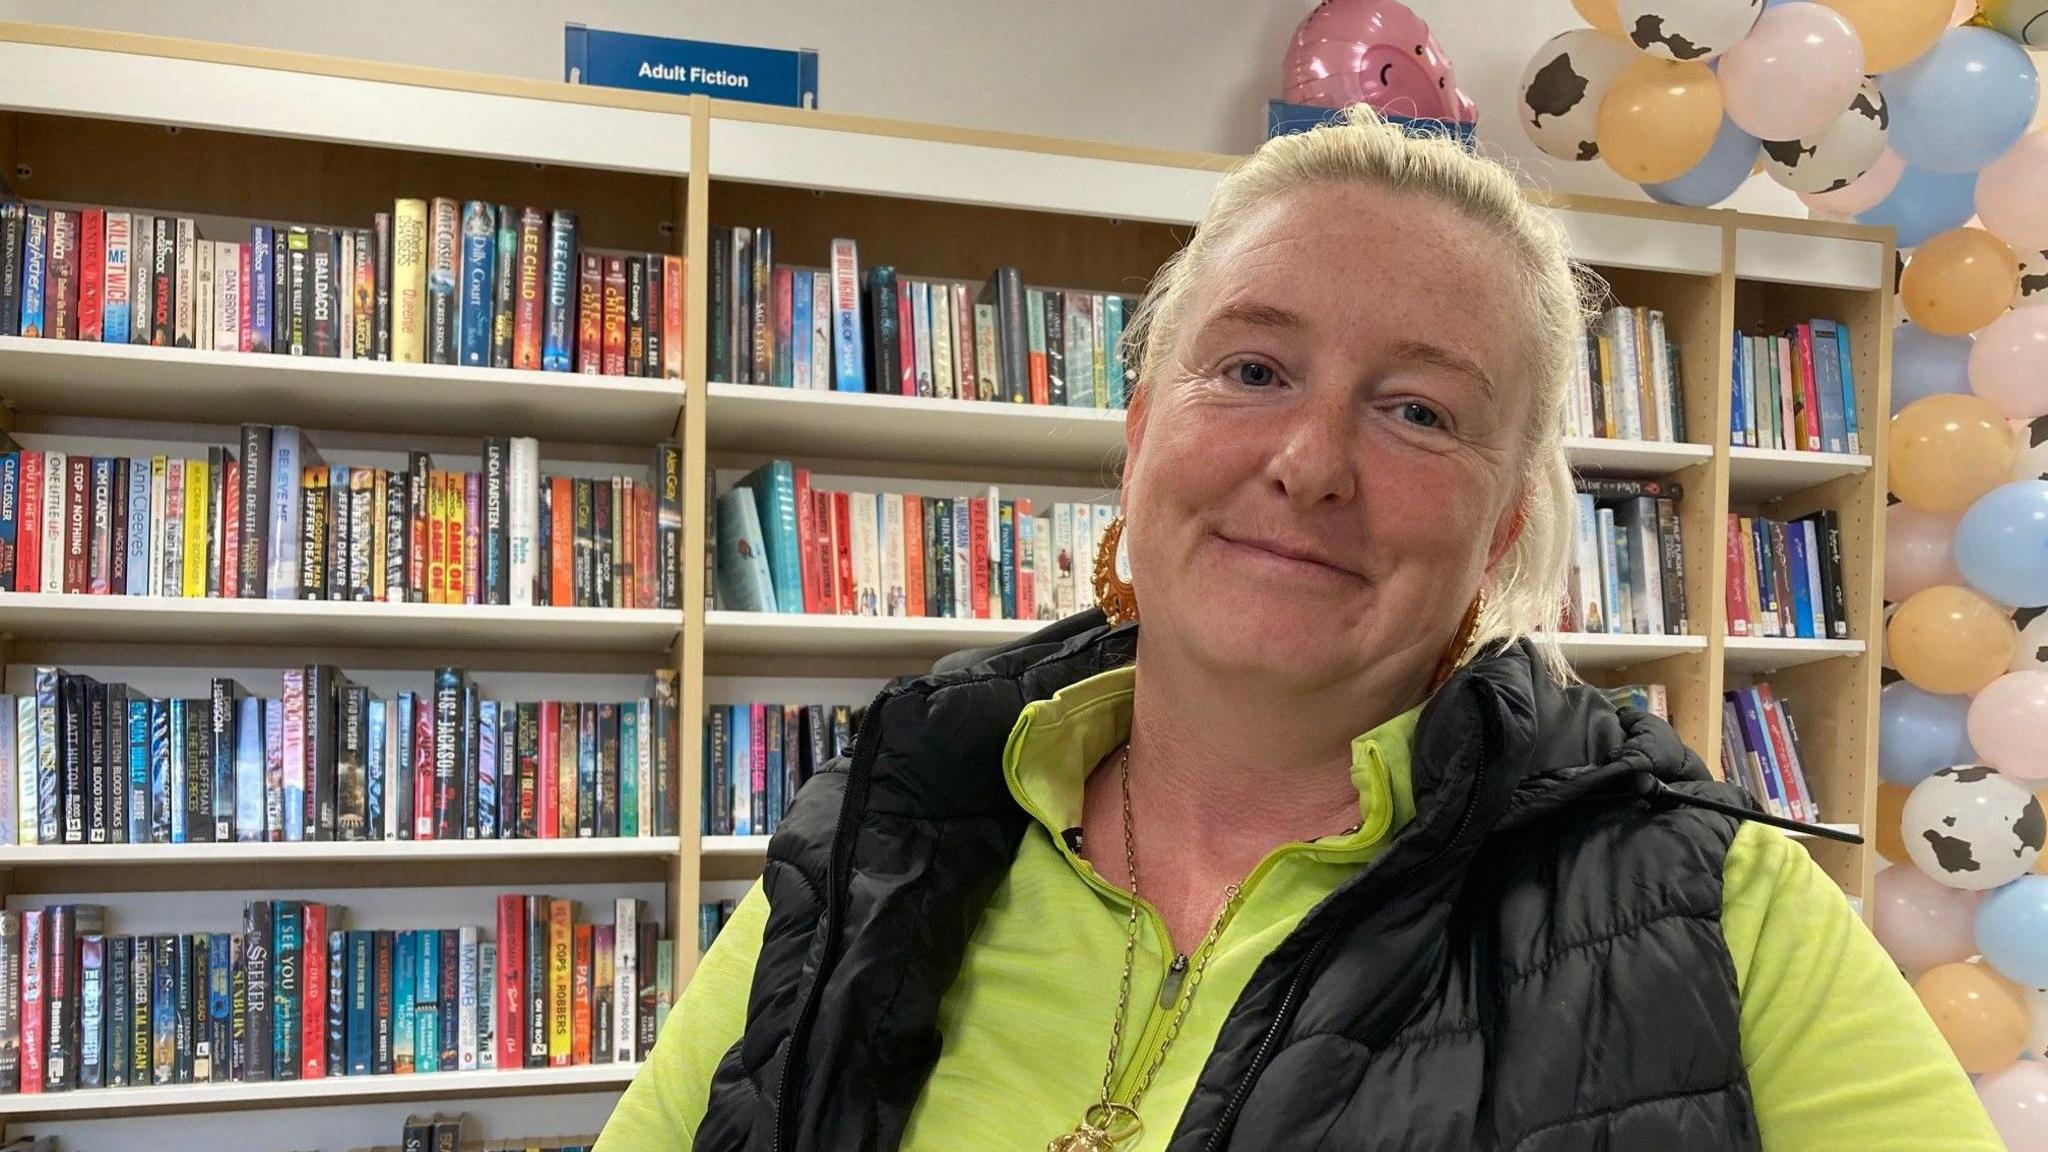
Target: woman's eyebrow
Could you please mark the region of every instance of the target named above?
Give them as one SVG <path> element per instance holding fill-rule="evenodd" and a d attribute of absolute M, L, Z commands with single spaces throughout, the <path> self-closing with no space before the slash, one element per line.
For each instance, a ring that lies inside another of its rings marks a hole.
<path fill-rule="evenodd" d="M 1491 397 L 1496 393 L 1493 382 L 1476 361 L 1462 354 L 1424 340 L 1404 339 L 1393 344 L 1388 352 L 1395 358 L 1426 364 L 1469 377 Z"/>
<path fill-rule="evenodd" d="M 1301 315 L 1283 307 L 1259 303 L 1239 302 L 1222 306 L 1210 318 L 1210 323 L 1231 322 L 1261 327 L 1297 330 L 1305 327 L 1305 321 Z"/>

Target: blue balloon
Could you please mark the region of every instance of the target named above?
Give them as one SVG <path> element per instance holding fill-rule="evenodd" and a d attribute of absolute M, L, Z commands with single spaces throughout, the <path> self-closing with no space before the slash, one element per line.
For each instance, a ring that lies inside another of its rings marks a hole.
<path fill-rule="evenodd" d="M 1975 940 L 1984 958 L 1999 974 L 2029 989 L 2048 985 L 2048 876 L 2028 874 L 1984 896 L 1975 919 Z"/>
<path fill-rule="evenodd" d="M 1910 787 L 1943 768 L 1975 762 L 1977 758 L 1966 734 L 1970 697 L 1932 694 L 1902 679 L 1881 690 L 1878 768 L 1882 780 Z"/>
<path fill-rule="evenodd" d="M 2021 480 L 1997 487 L 1976 500 L 1958 522 L 1954 545 L 1956 563 L 1967 583 L 1993 600 L 2019 609 L 2048 605 L 2048 480 Z"/>
<path fill-rule="evenodd" d="M 1643 186 L 1644 191 L 1653 199 L 1661 203 L 1700 207 L 1712 206 L 1727 198 L 1749 178 L 1760 149 L 1759 141 L 1736 126 L 1733 121 L 1725 117 L 1708 152 L 1694 167 L 1672 180 Z"/>
<path fill-rule="evenodd" d="M 1974 196 L 1976 173 L 1945 173 L 1907 165 L 1891 193 L 1876 205 L 1855 218 L 1859 224 L 1894 227 L 1897 231 L 1896 243 L 1899 248 L 1913 248 L 1939 233 L 1965 224 L 1975 212 Z"/>
<path fill-rule="evenodd" d="M 1969 335 L 1952 336 L 1936 334 L 1909 322 L 1894 328 L 1892 352 L 1892 415 L 1896 414 L 1911 402 L 1936 394 L 1966 394 L 1971 391 L 1968 378 L 1968 357 L 1975 340 Z"/>
<path fill-rule="evenodd" d="M 1908 165 L 1952 173 L 1975 172 L 2008 151 L 2027 130 L 2038 96 L 2036 69 L 2022 45 L 1986 27 L 1960 27 L 1947 30 L 1927 51 L 1909 63 L 1876 77 L 1890 114 L 1887 143 Z"/>

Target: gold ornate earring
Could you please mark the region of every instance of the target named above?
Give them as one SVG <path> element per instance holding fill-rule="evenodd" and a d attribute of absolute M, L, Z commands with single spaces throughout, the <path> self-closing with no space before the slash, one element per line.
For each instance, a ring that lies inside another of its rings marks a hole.
<path fill-rule="evenodd" d="M 1097 604 L 1112 626 L 1138 619 L 1139 611 L 1135 590 L 1132 582 L 1130 558 L 1124 540 L 1125 518 L 1118 514 L 1106 527 L 1096 553 L 1093 573 Z"/>
<path fill-rule="evenodd" d="M 1485 595 L 1482 588 L 1475 595 L 1453 639 L 1442 655 L 1432 675 L 1427 692 L 1432 695 L 1445 683 L 1469 654 L 1475 640 L 1485 603 Z"/>

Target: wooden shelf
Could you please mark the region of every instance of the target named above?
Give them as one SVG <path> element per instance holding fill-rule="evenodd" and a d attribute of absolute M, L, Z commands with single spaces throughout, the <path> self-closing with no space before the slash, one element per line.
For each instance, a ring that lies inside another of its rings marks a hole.
<path fill-rule="evenodd" d="M 1624 472 L 1644 476 L 1661 476 L 1668 475 L 1710 460 L 1713 454 L 1712 446 L 1702 444 L 1620 440 L 1607 438 L 1567 437 L 1564 441 L 1565 451 L 1575 471 L 1584 472 Z"/>
<path fill-rule="evenodd" d="M 391 864 L 466 861 L 516 861 L 673 857 L 680 849 L 679 838 L 670 836 L 516 840 L 375 841 L 149 844 L 0 845 L 0 868 L 31 867 L 65 868 L 260 864 L 279 865 L 346 862 Z"/>
<path fill-rule="evenodd" d="M 1727 637 L 1724 642 L 1724 664 L 1731 671 L 1746 673 L 1761 673 L 1825 660 L 1861 655 L 1866 647 L 1862 640 L 1810 639 L 1763 637 Z"/>
<path fill-rule="evenodd" d="M 1123 411 L 909 397 L 891 394 L 826 392 L 712 382 L 708 385 L 707 438 L 711 449 L 778 455 L 975 465 L 992 468 L 1095 469 L 1112 476 L 1124 449 Z"/>
<path fill-rule="evenodd" d="M 682 381 L 273 355 L 0 336 L 0 396 L 19 411 L 210 424 L 287 423 L 311 428 L 389 431 L 434 430 L 437 435 L 543 435 L 555 441 L 627 445 L 650 444 L 669 435 L 683 401 Z"/>
<path fill-rule="evenodd" d="M 844 656 L 884 657 L 926 661 L 957 651 L 1001 644 L 1019 639 L 1046 625 L 1038 621 L 968 620 L 934 618 L 815 615 L 714 611 L 706 613 L 704 651 L 716 655 Z"/>
<path fill-rule="evenodd" d="M 1824 823 L 1818 826 L 1841 832 L 1858 835 L 1862 835 L 1861 826 L 1856 823 Z M 1787 832 L 1786 834 L 1796 840 L 1813 840 L 1819 842 L 1819 838 L 1803 832 Z"/>
<path fill-rule="evenodd" d="M 136 643 L 216 643 L 224 639 L 251 645 L 337 645 L 377 647 L 630 652 L 666 652 L 681 629 L 680 610 L 626 609 L 577 609 L 366 602 L 129 597 L 0 592 L 0 635 L 34 639 Z"/>
<path fill-rule="evenodd" d="M 402 1075 L 328 1077 L 310 1080 L 162 1085 L 135 1087 L 84 1089 L 71 1092 L 0 1096 L 0 1122 L 13 1123 L 34 1119 L 134 1116 L 237 1109 L 293 1107 L 420 1098 L 459 1098 L 537 1093 L 621 1091 L 638 1071 L 639 1064 L 597 1064 L 558 1068 L 463 1071 Z"/>
<path fill-rule="evenodd" d="M 1704 652 L 1707 647 L 1706 637 L 1693 635 L 1665 635 L 1587 634 L 1559 634 L 1559 644 L 1574 667 L 1582 669 L 1609 669 L 1625 667 L 1683 654 Z"/>
<path fill-rule="evenodd" d="M 1873 463 L 1869 456 L 1791 450 L 1732 447 L 1729 454 L 1729 487 L 1731 499 L 1737 501 L 1766 501 L 1808 489 L 1845 475 L 1867 472 Z"/>

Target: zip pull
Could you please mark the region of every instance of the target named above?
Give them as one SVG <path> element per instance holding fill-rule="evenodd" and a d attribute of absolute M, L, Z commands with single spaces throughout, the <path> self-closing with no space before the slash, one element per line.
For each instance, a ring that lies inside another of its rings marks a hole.
<path fill-rule="evenodd" d="M 1175 1005 L 1189 965 L 1189 957 L 1185 954 L 1177 954 L 1171 962 L 1167 973 L 1161 985 L 1159 1005 L 1162 1010 L 1171 1010 Z"/>

